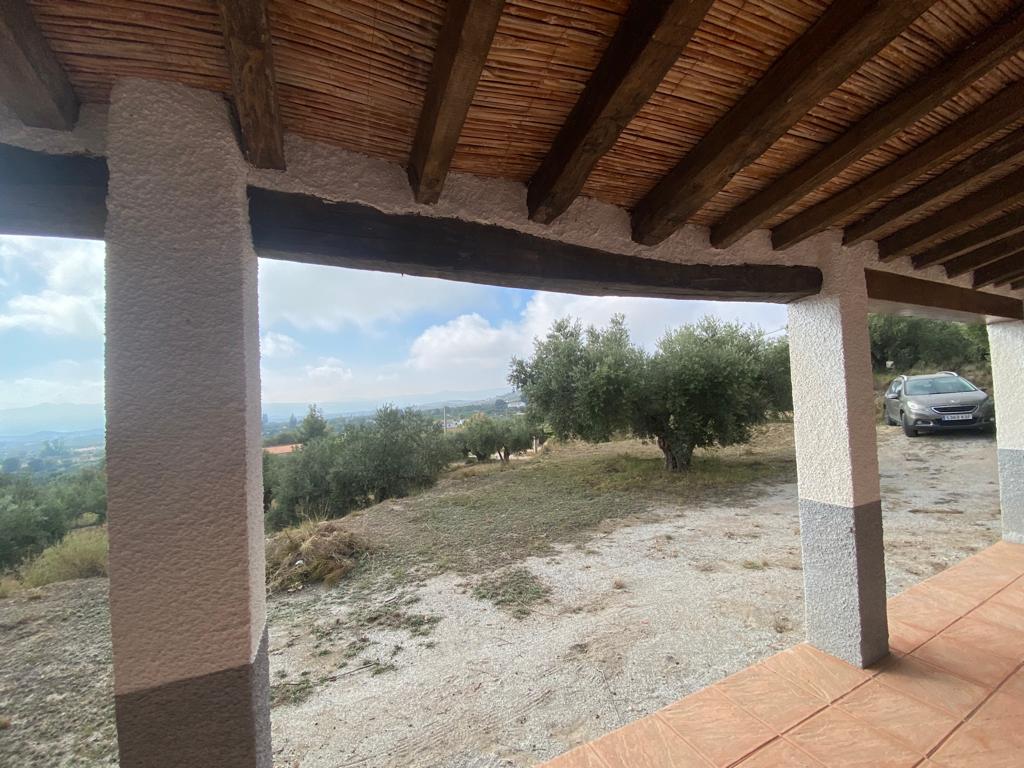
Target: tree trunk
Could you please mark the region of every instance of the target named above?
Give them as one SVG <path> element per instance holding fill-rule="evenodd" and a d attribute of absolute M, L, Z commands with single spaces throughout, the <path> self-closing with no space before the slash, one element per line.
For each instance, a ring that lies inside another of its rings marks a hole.
<path fill-rule="evenodd" d="M 676 472 L 685 470 L 689 468 L 691 461 L 693 450 L 693 446 L 684 446 L 682 450 L 675 450 L 666 439 L 659 436 L 657 439 L 657 444 L 664 454 L 665 460 L 665 470 L 672 472 Z"/>

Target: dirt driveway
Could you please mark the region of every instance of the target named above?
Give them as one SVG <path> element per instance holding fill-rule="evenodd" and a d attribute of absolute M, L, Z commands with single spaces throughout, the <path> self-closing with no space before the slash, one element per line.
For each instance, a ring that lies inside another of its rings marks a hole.
<path fill-rule="evenodd" d="M 647 713 L 802 638 L 802 583 L 794 483 L 761 483 L 755 501 L 739 505 L 661 506 L 600 529 L 587 542 L 554 547 L 553 553 L 522 561 L 547 596 L 522 619 L 475 595 L 475 579 L 446 574 L 370 594 L 344 589 L 312 589 L 271 599 L 271 670 L 275 704 L 272 720 L 276 765 L 286 768 L 395 767 L 493 768 L 531 765 Z M 116 764 L 110 701 L 110 652 L 104 582 L 93 580 L 52 586 L 35 596 L 0 601 L 0 718 L 0 765 L 93 766 Z M 898 429 L 879 428 L 889 590 L 894 593 L 997 540 L 999 523 L 994 439 L 980 436 L 904 437 Z"/>

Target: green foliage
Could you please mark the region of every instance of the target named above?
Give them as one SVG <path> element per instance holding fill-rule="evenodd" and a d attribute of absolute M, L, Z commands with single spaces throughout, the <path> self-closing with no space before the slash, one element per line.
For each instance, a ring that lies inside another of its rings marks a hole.
<path fill-rule="evenodd" d="M 496 420 L 484 414 L 476 414 L 467 419 L 460 431 L 462 440 L 468 452 L 474 455 L 478 461 L 485 461 L 491 458 L 499 449 L 501 442 L 501 434 Z"/>
<path fill-rule="evenodd" d="M 925 369 L 957 369 L 972 364 L 987 364 L 989 353 L 987 332 L 983 323 L 966 324 L 892 315 L 873 315 L 869 318 L 872 364 L 876 371 L 885 371 L 887 362 L 892 360 L 895 372 L 903 372 L 918 368 Z"/>
<path fill-rule="evenodd" d="M 532 427 L 525 416 L 494 418 L 482 413 L 473 415 L 453 437 L 459 451 L 466 456 L 472 454 L 480 461 L 486 461 L 496 454 L 503 463 L 507 463 L 512 455 L 519 454 L 532 447 L 534 438 L 540 434 L 540 430 Z"/>
<path fill-rule="evenodd" d="M 309 410 L 298 427 L 296 432 L 297 442 L 304 444 L 326 436 L 329 432 L 329 428 L 321 410 L 314 404 L 309 406 Z"/>
<path fill-rule="evenodd" d="M 636 436 L 654 439 L 665 456 L 666 469 L 676 470 L 688 467 L 694 448 L 748 442 L 752 427 L 788 405 L 788 363 L 783 372 L 777 370 L 788 351 L 781 342 L 769 342 L 760 331 L 708 318 L 665 335 L 652 356 L 632 344 L 622 316 L 616 316 L 606 329 L 582 328 L 578 321 L 558 320 L 545 338 L 536 340 L 532 359 L 513 359 L 510 380 L 526 397 L 531 414 L 549 423 L 555 436 L 597 442 L 607 440 L 617 431 L 629 428 Z"/>
<path fill-rule="evenodd" d="M 22 581 L 25 587 L 37 587 L 56 582 L 107 575 L 108 551 L 108 541 L 105 528 L 92 528 L 84 530 L 71 532 L 60 541 L 44 550 L 38 557 L 27 563 L 22 572 Z"/>
<path fill-rule="evenodd" d="M 446 440 L 439 426 L 430 419 L 410 409 L 403 410 L 387 406 L 378 410 L 373 420 L 349 426 L 339 434 L 328 433 L 309 441 L 302 449 L 292 454 L 265 457 L 265 503 L 268 528 L 279 529 L 304 520 L 340 517 L 355 509 L 390 498 L 403 496 L 433 483 L 454 456 L 452 444 Z"/>

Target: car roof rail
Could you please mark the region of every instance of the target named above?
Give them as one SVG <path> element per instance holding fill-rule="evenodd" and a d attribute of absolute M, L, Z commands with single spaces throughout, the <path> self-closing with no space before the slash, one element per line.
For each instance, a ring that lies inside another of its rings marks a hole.
<path fill-rule="evenodd" d="M 957 373 L 953 371 L 942 371 L 939 373 L 945 375 L 958 376 L 958 373 Z"/>

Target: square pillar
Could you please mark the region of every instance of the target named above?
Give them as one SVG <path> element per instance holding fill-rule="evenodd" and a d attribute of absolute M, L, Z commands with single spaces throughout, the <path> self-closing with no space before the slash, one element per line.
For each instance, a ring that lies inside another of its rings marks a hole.
<path fill-rule="evenodd" d="M 788 314 L 807 632 L 809 643 L 854 665 L 865 667 L 888 654 L 885 576 L 880 491 L 864 271 L 859 259 L 848 258 L 838 248 L 825 259 L 823 291 L 817 296 L 790 304 Z"/>
<path fill-rule="evenodd" d="M 1024 544 L 1024 322 L 1018 321 L 991 322 L 988 326 L 996 412 L 997 445 L 1003 537 L 1007 541 Z"/>
<path fill-rule="evenodd" d="M 238 149 L 225 102 L 220 95 L 167 84 L 124 79 L 113 88 L 109 113 L 108 160 L 110 175 L 106 237 L 106 392 L 110 557 L 110 595 L 117 725 L 121 768 L 205 766 L 263 768 L 271 767 L 261 473 L 259 356 L 257 305 L 257 258 L 251 243 L 246 192 L 247 168 Z"/>

